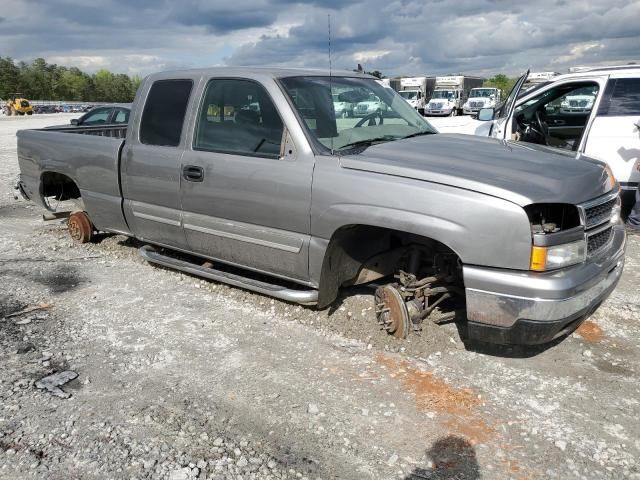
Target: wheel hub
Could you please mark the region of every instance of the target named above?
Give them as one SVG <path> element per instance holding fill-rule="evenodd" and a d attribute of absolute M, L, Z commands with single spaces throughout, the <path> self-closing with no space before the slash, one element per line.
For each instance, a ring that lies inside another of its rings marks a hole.
<path fill-rule="evenodd" d="M 77 212 L 69 215 L 68 228 L 71 238 L 75 241 L 81 243 L 86 243 L 91 240 L 93 233 L 93 227 L 86 213 L 82 212 Z"/>
<path fill-rule="evenodd" d="M 378 321 L 385 330 L 390 334 L 398 338 L 406 338 L 409 332 L 410 318 L 405 302 L 400 293 L 394 286 L 386 285 L 377 288 L 375 293 L 376 309 L 376 314 Z"/>

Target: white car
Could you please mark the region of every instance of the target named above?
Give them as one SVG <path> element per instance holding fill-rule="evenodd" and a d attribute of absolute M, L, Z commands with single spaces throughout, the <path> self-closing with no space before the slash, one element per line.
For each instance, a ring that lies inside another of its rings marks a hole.
<path fill-rule="evenodd" d="M 361 101 L 357 103 L 353 112 L 354 116 L 362 117 L 376 113 L 383 113 L 388 110 L 387 104 L 374 95 L 372 95 L 365 100 Z"/>
<path fill-rule="evenodd" d="M 640 161 L 640 67 L 635 65 L 585 68 L 580 71 L 559 76 L 549 83 L 534 89 L 517 98 L 526 76 L 521 77 L 505 102 L 496 109 L 483 109 L 478 114 L 478 120 L 491 122 L 488 135 L 496 138 L 541 144 L 571 152 L 578 158 L 581 154 L 607 163 L 621 186 L 624 205 L 631 205 L 640 180 L 638 168 Z M 478 132 L 488 130 L 478 128 Z"/>
<path fill-rule="evenodd" d="M 561 112 L 569 114 L 574 113 L 583 113 L 590 112 L 593 107 L 593 103 L 597 95 L 597 90 L 591 89 L 593 91 L 583 94 L 578 93 L 567 96 L 561 101 L 560 108 Z"/>
<path fill-rule="evenodd" d="M 353 116 L 354 110 L 354 104 L 345 100 L 344 98 L 341 98 L 339 94 L 333 94 L 333 103 L 335 115 L 338 118 L 348 118 Z"/>

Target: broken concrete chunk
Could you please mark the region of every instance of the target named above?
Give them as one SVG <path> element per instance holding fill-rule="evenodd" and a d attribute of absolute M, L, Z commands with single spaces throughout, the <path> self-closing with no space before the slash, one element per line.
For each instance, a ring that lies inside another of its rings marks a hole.
<path fill-rule="evenodd" d="M 61 398 L 70 398 L 71 394 L 65 392 L 59 387 L 78 377 L 78 373 L 67 369 L 66 371 L 58 372 L 43 378 L 36 382 L 35 385 L 37 388 L 46 390 L 52 394 Z"/>

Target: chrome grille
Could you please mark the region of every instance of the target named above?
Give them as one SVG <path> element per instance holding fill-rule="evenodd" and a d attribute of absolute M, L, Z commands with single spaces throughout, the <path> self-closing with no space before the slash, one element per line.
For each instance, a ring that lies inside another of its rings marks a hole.
<path fill-rule="evenodd" d="M 470 106 L 474 108 L 479 108 L 483 107 L 483 102 L 476 101 L 472 101 L 471 103 L 470 101 Z"/>
<path fill-rule="evenodd" d="M 599 204 L 587 207 L 584 208 L 584 214 L 585 228 L 590 228 L 610 220 L 613 212 L 613 209 L 617 201 L 617 197 L 614 198 Z"/>
<path fill-rule="evenodd" d="M 593 234 L 587 236 L 587 255 L 592 256 L 598 252 L 608 244 L 612 237 L 613 229 L 614 227 L 610 226 Z"/>

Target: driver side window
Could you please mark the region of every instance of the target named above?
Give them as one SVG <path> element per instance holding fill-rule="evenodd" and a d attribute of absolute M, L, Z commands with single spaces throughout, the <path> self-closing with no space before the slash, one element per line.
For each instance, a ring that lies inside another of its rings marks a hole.
<path fill-rule="evenodd" d="M 543 92 L 517 107 L 515 111 L 514 127 L 521 141 L 539 144 L 574 151 L 578 149 L 579 145 L 599 92 L 598 84 L 590 82 L 562 84 Z"/>
<path fill-rule="evenodd" d="M 213 79 L 208 84 L 200 112 L 194 145 L 194 149 L 241 155 L 271 158 L 279 158 L 283 132 L 283 124 L 275 106 L 263 86 L 254 81 L 238 79 Z"/>

